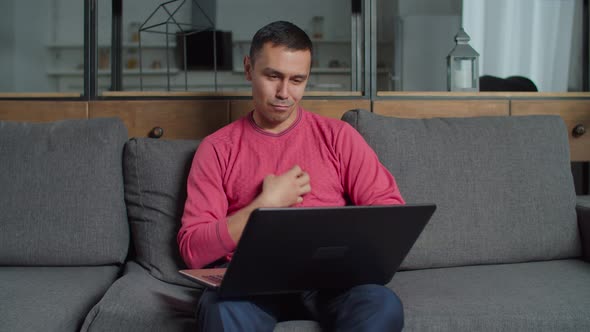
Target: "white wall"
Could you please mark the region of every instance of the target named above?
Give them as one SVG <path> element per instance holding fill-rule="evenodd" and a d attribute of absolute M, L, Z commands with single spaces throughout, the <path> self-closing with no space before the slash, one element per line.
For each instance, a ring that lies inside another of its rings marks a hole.
<path fill-rule="evenodd" d="M 77 44 L 83 44 L 84 2 L 79 0 L 53 0 L 56 4 L 56 25 L 52 28 L 54 36 L 50 40 L 56 43 Z M 162 7 L 158 7 L 165 1 L 159 0 L 125 0 L 123 3 L 123 20 L 122 24 L 123 34 L 123 42 L 129 42 L 130 30 L 129 32 L 130 24 L 135 22 L 143 24 L 154 11 L 156 12 L 152 18 L 148 21 L 146 26 L 164 22 L 168 19 L 168 15 Z M 111 18 L 112 10 L 111 1 L 106 1 L 102 0 L 98 2 L 97 12 L 98 20 L 97 38 L 100 44 L 109 44 L 111 39 Z M 174 17 L 180 23 L 190 23 L 192 2 L 188 0 Z M 143 32 L 142 37 L 144 42 L 153 42 L 163 40 L 166 36 L 155 33 Z M 170 11 L 174 10 L 181 4 L 182 0 L 166 6 Z M 165 32 L 165 25 L 153 30 L 156 31 Z M 175 32 L 176 30 L 170 27 L 170 32 Z"/>
<path fill-rule="evenodd" d="M 14 5 L 13 0 L 3 0 L 0 4 L 0 85 L 0 92 L 14 92 L 14 67 L 13 69 L 14 61 Z"/>
<path fill-rule="evenodd" d="M 310 34 L 311 30 L 311 16 L 324 16 L 324 39 L 350 39 L 350 16 L 351 10 L 349 1 L 333 0 L 324 0 L 320 1 L 312 0 L 287 1 L 265 0 L 217 0 L 217 24 L 219 30 L 233 30 L 233 40 L 250 40 L 256 31 L 266 24 L 278 20 L 291 21 Z"/>
<path fill-rule="evenodd" d="M 454 37 L 458 31 L 460 24 L 462 1 L 458 0 L 442 0 L 438 1 L 426 0 L 400 0 L 397 10 L 401 24 L 401 31 L 394 45 L 398 48 L 394 54 L 402 58 L 395 61 L 394 74 L 402 79 L 395 88 L 407 91 L 447 91 L 447 80 L 446 57 L 455 44 Z"/>
<path fill-rule="evenodd" d="M 123 3 L 123 41 L 128 41 L 130 33 L 129 26 L 131 23 L 136 22 L 141 24 L 146 23 L 145 27 L 165 22 L 168 20 L 169 16 L 163 8 L 158 6 L 165 2 L 161 0 L 125 0 Z M 191 24 L 192 6 L 192 1 L 187 0 L 174 16 L 177 23 Z M 147 32 L 142 32 L 142 42 L 161 42 L 165 41 L 166 35 L 157 33 Z M 175 10 L 183 1 L 178 1 L 167 6 L 169 11 Z M 166 27 L 162 25 L 149 31 L 166 32 Z M 177 32 L 173 26 L 169 26 L 169 32 Z M 182 25 L 183 30 L 190 30 L 189 25 Z M 154 16 L 146 22 L 147 18 L 155 11 Z M 175 36 L 169 36 L 171 40 L 175 40 Z M 109 37 L 110 35 L 110 26 L 109 28 Z"/>
<path fill-rule="evenodd" d="M 84 39 L 84 1 L 76 0 L 52 0 L 54 8 L 52 9 L 56 22 L 51 21 L 51 25 L 46 25 L 45 27 L 49 32 L 46 42 L 67 43 L 69 44 L 78 43 L 82 44 Z M 38 4 L 39 0 L 33 2 Z M 103 1 L 99 1 L 99 3 L 105 2 L 104 0 Z"/>
<path fill-rule="evenodd" d="M 47 47 L 50 42 L 60 41 L 55 38 L 64 34 L 61 40 L 67 40 L 78 36 L 81 44 L 83 33 L 83 2 L 70 0 L 66 3 L 61 0 L 42 1 L 36 0 L 2 0 L 0 7 L 0 32 L 2 36 L 2 47 L 0 51 L 0 91 L 7 92 L 42 92 L 55 91 L 55 82 L 47 75 L 47 71 L 53 62 L 54 58 Z M 53 24 L 56 20 L 55 13 L 63 10 L 66 19 L 62 19 L 59 24 Z"/>
<path fill-rule="evenodd" d="M 349 1 L 335 0 L 304 0 L 285 2 L 280 2 L 273 0 L 217 0 L 216 16 L 217 30 L 232 31 L 232 40 L 237 41 L 250 41 L 256 32 L 265 25 L 271 22 L 279 20 L 289 21 L 295 24 L 312 36 L 312 16 L 324 16 L 323 30 L 324 32 L 323 41 L 348 41 L 339 44 L 330 43 L 314 42 L 314 68 L 327 67 L 331 61 L 336 60 L 344 67 L 350 66 L 350 51 L 351 5 Z M 349 89 L 349 76 L 340 75 L 337 79 L 323 75 L 314 74 L 310 76 L 309 87 L 334 84 L 334 86 L 341 85 L 343 89 Z M 235 71 L 242 68 L 243 57 L 249 52 L 249 43 L 242 43 L 234 46 L 233 53 L 233 65 Z M 344 80 L 348 85 L 344 86 L 342 82 Z"/>
<path fill-rule="evenodd" d="M 582 31 L 583 13 L 583 1 L 577 0 L 575 6 L 574 13 L 573 30 L 572 32 L 571 51 L 569 68 L 568 91 L 582 91 L 583 87 L 583 35 Z"/>
<path fill-rule="evenodd" d="M 461 12 L 462 4 L 462 0 L 399 0 L 399 16 L 410 16 L 439 15 L 455 15 Z"/>
<path fill-rule="evenodd" d="M 44 1 L 26 0 L 14 1 L 14 20 L 13 24 L 14 34 L 14 92 L 45 92 L 50 91 L 50 81 L 46 74 L 47 64 L 50 60 L 46 45 L 50 31 L 51 9 L 51 4 Z"/>
<path fill-rule="evenodd" d="M 431 15 L 423 16 L 408 16 L 403 19 L 403 45 L 401 69 L 403 91 L 447 91 L 447 56 L 455 45 L 454 38 L 459 29 L 460 23 L 460 15 Z"/>

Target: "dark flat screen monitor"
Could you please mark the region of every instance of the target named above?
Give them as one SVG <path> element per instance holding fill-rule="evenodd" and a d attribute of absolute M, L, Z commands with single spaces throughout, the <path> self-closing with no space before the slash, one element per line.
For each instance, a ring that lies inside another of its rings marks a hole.
<path fill-rule="evenodd" d="M 184 39 L 186 36 L 186 65 L 188 70 L 214 70 L 214 43 L 216 46 L 217 70 L 233 70 L 232 43 L 232 33 L 228 31 L 218 31 L 206 30 L 208 31 L 178 33 L 176 37 L 177 41 L 177 59 L 179 68 L 183 69 L 185 56 L 184 47 Z"/>

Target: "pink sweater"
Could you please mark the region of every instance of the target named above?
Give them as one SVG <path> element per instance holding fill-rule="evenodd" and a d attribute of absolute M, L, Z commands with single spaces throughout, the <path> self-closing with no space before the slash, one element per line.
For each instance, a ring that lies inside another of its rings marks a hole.
<path fill-rule="evenodd" d="M 297 164 L 309 174 L 312 191 L 304 196 L 304 201 L 296 206 L 325 206 L 405 204 L 393 177 L 379 161 L 377 156 L 355 129 L 343 121 L 323 117 L 299 108 L 297 119 L 291 127 L 279 134 L 268 133 L 259 128 L 253 120 L 252 113 L 228 125 L 207 137 L 202 141 L 194 157 L 187 183 L 187 198 L 178 241 L 181 255 L 189 268 L 201 268 L 223 257 L 230 261 L 236 245 L 230 236 L 226 218 L 252 202 L 260 193 L 264 177 L 269 174 L 280 175 Z"/>

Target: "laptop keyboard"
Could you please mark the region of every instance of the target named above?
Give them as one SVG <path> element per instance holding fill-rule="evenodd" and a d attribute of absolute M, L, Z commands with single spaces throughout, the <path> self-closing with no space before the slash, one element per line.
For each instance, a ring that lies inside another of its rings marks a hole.
<path fill-rule="evenodd" d="M 223 274 L 219 275 L 204 275 L 203 278 L 204 278 L 215 283 L 217 283 L 221 282 L 223 278 Z"/>

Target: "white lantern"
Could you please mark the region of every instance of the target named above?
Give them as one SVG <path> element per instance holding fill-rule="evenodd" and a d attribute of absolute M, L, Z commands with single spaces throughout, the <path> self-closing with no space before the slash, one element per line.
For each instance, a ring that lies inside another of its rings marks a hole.
<path fill-rule="evenodd" d="M 469 44 L 470 38 L 465 32 L 462 27 L 455 37 L 456 44 L 447 57 L 447 83 L 448 91 L 479 91 L 479 74 L 478 61 L 479 55 Z"/>

